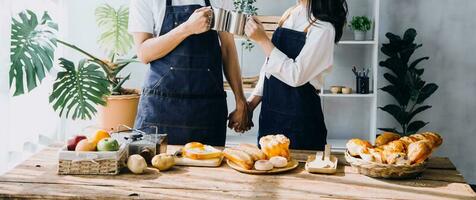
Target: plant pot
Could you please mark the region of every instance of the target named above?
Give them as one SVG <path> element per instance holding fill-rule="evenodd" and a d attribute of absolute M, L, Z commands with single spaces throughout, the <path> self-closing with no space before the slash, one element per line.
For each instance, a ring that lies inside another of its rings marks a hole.
<path fill-rule="evenodd" d="M 359 31 L 354 31 L 354 40 L 358 41 L 362 41 L 366 40 L 367 32 Z"/>
<path fill-rule="evenodd" d="M 106 98 L 106 106 L 98 106 L 98 124 L 102 129 L 110 131 L 115 131 L 119 125 L 125 125 L 130 127 L 134 127 L 134 124 L 137 112 L 138 102 L 139 104 L 140 94 L 132 94 L 128 95 L 111 95 Z"/>

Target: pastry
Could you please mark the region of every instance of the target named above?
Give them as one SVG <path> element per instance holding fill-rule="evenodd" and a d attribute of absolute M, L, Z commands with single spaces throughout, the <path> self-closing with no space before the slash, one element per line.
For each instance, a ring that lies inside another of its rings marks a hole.
<path fill-rule="evenodd" d="M 236 148 L 236 149 L 241 150 L 247 153 L 252 157 L 254 161 L 259 160 L 265 160 L 266 158 L 266 156 L 263 151 L 260 150 L 256 145 L 250 144 L 239 144 Z"/>
<path fill-rule="evenodd" d="M 418 141 L 418 139 L 410 137 L 405 136 L 405 137 L 400 138 L 399 140 L 403 142 L 405 145 L 406 146 L 408 147 L 410 144 Z"/>
<path fill-rule="evenodd" d="M 408 162 L 408 160 L 406 158 L 406 154 L 401 152 L 398 152 L 384 151 L 385 158 L 385 162 L 388 164 L 397 164 L 401 165 L 402 164 L 407 164 Z"/>
<path fill-rule="evenodd" d="M 374 156 L 370 153 L 370 148 L 367 148 L 365 147 L 361 149 L 357 155 L 359 155 L 360 156 L 362 160 L 369 162 L 374 162 L 375 160 Z"/>
<path fill-rule="evenodd" d="M 288 162 L 289 161 L 285 158 L 281 156 L 275 156 L 269 159 L 270 163 L 272 163 L 273 166 L 277 168 L 282 168 L 287 166 Z"/>
<path fill-rule="evenodd" d="M 425 132 L 420 134 L 427 139 L 428 140 L 429 140 L 432 145 L 432 149 L 434 149 L 438 147 L 442 144 L 443 140 L 442 140 L 441 136 L 436 133 L 430 132 Z"/>
<path fill-rule="evenodd" d="M 404 142 L 399 140 L 395 140 L 383 146 L 382 147 L 384 151 L 394 152 L 401 153 L 405 153 L 406 151 L 406 146 Z"/>
<path fill-rule="evenodd" d="M 373 148 L 375 149 L 370 149 L 368 150 L 369 152 L 373 157 L 374 162 L 381 163 L 385 163 L 385 162 L 383 154 L 383 150 L 380 148 Z"/>
<path fill-rule="evenodd" d="M 420 163 L 424 161 L 429 157 L 432 152 L 431 143 L 427 140 L 422 140 L 417 142 L 411 143 L 408 147 L 408 152 L 407 157 L 411 164 Z"/>
<path fill-rule="evenodd" d="M 227 159 L 243 168 L 249 170 L 253 168 L 254 161 L 251 155 L 243 151 L 236 149 L 226 148 L 223 152 L 224 155 Z"/>
<path fill-rule="evenodd" d="M 259 143 L 263 152 L 265 153 L 268 158 L 270 158 L 276 156 L 280 156 L 284 157 L 289 160 L 290 158 L 290 153 L 289 149 L 290 141 L 286 136 L 282 135 L 268 135 L 261 138 L 260 137 Z"/>
<path fill-rule="evenodd" d="M 400 135 L 399 135 L 395 133 L 389 132 L 385 132 L 381 134 L 376 138 L 375 144 L 376 146 L 380 146 L 385 145 L 392 141 L 397 140 L 400 138 Z"/>
<path fill-rule="evenodd" d="M 219 150 L 209 145 L 204 145 L 200 143 L 196 142 L 190 142 L 192 143 L 187 143 L 182 149 L 182 153 L 183 157 L 184 157 L 197 160 L 202 160 L 218 158 L 222 156 L 222 152 Z"/>
<path fill-rule="evenodd" d="M 268 171 L 273 169 L 273 165 L 270 161 L 266 160 L 259 160 L 254 163 L 254 165 L 255 169 L 261 171 Z"/>
<path fill-rule="evenodd" d="M 351 156 L 357 156 L 360 154 L 363 149 L 368 148 L 372 148 L 372 145 L 367 141 L 366 141 L 359 139 L 352 139 L 347 142 L 346 147 L 349 152 Z"/>

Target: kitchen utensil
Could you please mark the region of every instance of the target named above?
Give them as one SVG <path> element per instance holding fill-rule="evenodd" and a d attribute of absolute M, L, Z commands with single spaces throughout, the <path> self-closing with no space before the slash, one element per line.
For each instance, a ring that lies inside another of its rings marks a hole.
<path fill-rule="evenodd" d="M 359 75 L 357 71 L 356 66 L 353 66 L 352 71 L 357 78 Z"/>
<path fill-rule="evenodd" d="M 153 126 L 143 127 L 139 129 L 131 128 L 124 125 L 120 125 L 117 130 L 116 134 L 127 132 L 121 140 L 123 140 L 129 143 L 129 155 L 138 154 L 143 155 L 143 156 L 152 158 L 154 156 L 158 154 L 167 152 L 167 147 L 168 143 L 167 134 L 158 134 L 158 126 Z M 148 130 L 152 129 L 154 134 L 147 134 L 144 130 Z"/>
<path fill-rule="evenodd" d="M 233 169 L 240 172 L 250 174 L 276 174 L 285 172 L 290 171 L 298 167 L 299 166 L 299 162 L 296 160 L 291 160 L 289 161 L 287 166 L 283 168 L 275 168 L 271 170 L 267 171 L 261 171 L 253 169 L 249 170 L 242 168 L 238 165 L 234 163 L 229 160 L 227 160 L 227 165 Z"/>

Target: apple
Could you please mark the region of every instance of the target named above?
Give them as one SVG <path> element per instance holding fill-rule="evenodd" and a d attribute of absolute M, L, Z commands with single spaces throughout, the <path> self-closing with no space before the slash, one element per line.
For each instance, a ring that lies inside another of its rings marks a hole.
<path fill-rule="evenodd" d="M 77 135 L 71 138 L 67 141 L 67 147 L 68 151 L 74 151 L 77 145 L 81 140 L 86 139 L 87 139 L 87 137 L 83 135 Z"/>
<path fill-rule="evenodd" d="M 104 138 L 100 140 L 97 145 L 97 150 L 100 151 L 118 151 L 119 149 L 119 144 L 117 140 L 112 138 Z"/>

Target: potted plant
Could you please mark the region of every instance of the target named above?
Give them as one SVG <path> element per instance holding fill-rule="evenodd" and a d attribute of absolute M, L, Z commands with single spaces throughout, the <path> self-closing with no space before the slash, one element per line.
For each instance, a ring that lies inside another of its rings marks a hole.
<path fill-rule="evenodd" d="M 367 32 L 371 29 L 371 21 L 368 17 L 364 16 L 354 16 L 351 21 L 349 25 L 349 27 L 353 30 L 354 36 L 354 40 L 361 41 L 366 40 L 367 36 Z"/>
<path fill-rule="evenodd" d="M 55 110 L 62 116 L 73 119 L 91 119 L 99 111 L 99 127 L 109 130 L 116 128 L 118 124 L 133 125 L 137 109 L 137 105 L 140 97 L 137 91 L 123 88 L 123 83 L 130 78 L 130 74 L 122 78 L 119 74 L 129 63 L 136 62 L 135 56 L 125 58 L 133 45 L 132 38 L 127 32 L 129 8 L 123 5 L 117 9 L 105 4 L 98 7 L 95 11 L 97 25 L 102 32 L 97 42 L 108 54 L 108 58 L 101 59 L 72 44 L 62 40 L 57 36 L 58 26 L 45 11 L 40 19 L 34 12 L 27 10 L 18 14 L 18 19 L 12 18 L 11 48 L 10 87 L 14 91 L 13 96 L 23 95 L 26 89 L 30 91 L 37 87 L 54 66 L 54 53 L 59 43 L 82 54 L 86 57 L 76 64 L 65 58 L 59 58 L 59 65 L 61 69 L 58 73 L 49 100 Z"/>
<path fill-rule="evenodd" d="M 257 1 L 255 0 L 234 0 L 234 9 L 238 12 L 244 13 L 250 15 L 257 15 L 257 12 L 258 8 L 253 4 Z M 249 51 L 251 51 L 254 47 L 255 45 L 248 39 L 246 40 L 244 40 L 241 44 L 243 48 Z"/>
<path fill-rule="evenodd" d="M 397 104 L 391 104 L 378 108 L 393 116 L 401 126 L 401 131 L 394 128 L 380 128 L 380 130 L 392 132 L 402 135 L 409 135 L 415 133 L 429 123 L 419 120 L 411 121 L 416 115 L 432 107 L 429 105 L 423 105 L 425 100 L 429 98 L 439 87 L 434 83 L 428 83 L 421 79 L 425 69 L 417 67 L 421 62 L 430 58 L 424 57 L 410 61 L 411 57 L 415 51 L 423 45 L 414 42 L 417 33 L 415 29 L 408 29 L 404 34 L 403 38 L 397 35 L 388 32 L 385 36 L 389 39 L 389 43 L 383 44 L 381 50 L 388 58 L 384 61 L 380 62 L 380 66 L 386 68 L 391 71 L 384 74 L 384 78 L 391 84 L 380 89 L 389 94 L 395 98 Z"/>

